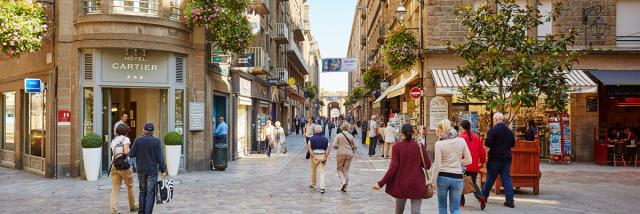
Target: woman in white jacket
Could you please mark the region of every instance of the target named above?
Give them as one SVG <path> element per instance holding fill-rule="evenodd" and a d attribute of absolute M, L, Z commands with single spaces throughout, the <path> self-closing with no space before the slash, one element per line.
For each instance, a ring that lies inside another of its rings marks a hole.
<path fill-rule="evenodd" d="M 457 135 L 449 120 L 446 119 L 439 122 L 436 127 L 436 135 L 441 139 L 435 143 L 435 153 L 432 178 L 434 178 L 437 191 L 439 212 L 441 214 L 447 214 L 447 204 L 448 198 L 450 199 L 448 208 L 452 214 L 457 214 L 461 213 L 460 208 L 460 203 L 463 186 L 463 167 L 472 163 L 472 157 L 465 140 Z"/>
<path fill-rule="evenodd" d="M 391 157 L 392 146 L 395 144 L 396 140 L 397 142 L 396 135 L 398 134 L 398 130 L 390 124 L 392 123 L 390 122 L 389 121 L 383 131 L 383 139 L 384 143 L 382 149 L 382 157 L 386 159 L 392 158 Z"/>

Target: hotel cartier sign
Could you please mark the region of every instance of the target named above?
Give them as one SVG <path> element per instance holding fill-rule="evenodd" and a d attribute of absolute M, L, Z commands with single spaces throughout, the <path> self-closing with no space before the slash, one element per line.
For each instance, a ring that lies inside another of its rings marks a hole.
<path fill-rule="evenodd" d="M 168 83 L 168 70 L 169 54 L 160 52 L 147 50 L 136 50 L 138 51 L 119 49 L 114 50 L 103 50 L 101 58 L 102 81 L 109 82 L 120 82 L 143 83 Z"/>

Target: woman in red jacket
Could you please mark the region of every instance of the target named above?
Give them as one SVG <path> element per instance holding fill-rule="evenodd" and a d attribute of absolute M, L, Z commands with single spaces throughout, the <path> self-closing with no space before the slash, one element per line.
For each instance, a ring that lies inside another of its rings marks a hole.
<path fill-rule="evenodd" d="M 426 179 L 423 169 L 428 170 L 431 166 L 431 161 L 427 153 L 425 146 L 413 140 L 413 128 L 410 124 L 406 124 L 401 127 L 401 132 L 404 137 L 404 139 L 395 145 L 392 149 L 391 161 L 388 170 L 382 180 L 374 184 L 373 188 L 377 190 L 386 185 L 386 193 L 396 198 L 396 213 L 403 213 L 407 199 L 411 199 L 411 213 L 420 213 L 422 199 L 426 191 L 425 189 Z M 421 163 L 424 156 L 425 166 Z"/>
<path fill-rule="evenodd" d="M 460 123 L 464 131 L 460 135 L 466 142 L 471 154 L 472 158 L 472 163 L 466 166 L 465 176 L 470 176 L 473 182 L 474 187 L 475 191 L 474 194 L 475 198 L 479 200 L 482 211 L 486 205 L 486 199 L 482 196 L 481 191 L 476 183 L 476 179 L 479 172 L 479 168 L 486 162 L 486 155 L 484 147 L 481 142 L 480 138 L 471 131 L 471 126 L 470 121 L 464 120 Z M 464 193 L 461 198 L 461 207 L 463 207 L 465 203 Z"/>

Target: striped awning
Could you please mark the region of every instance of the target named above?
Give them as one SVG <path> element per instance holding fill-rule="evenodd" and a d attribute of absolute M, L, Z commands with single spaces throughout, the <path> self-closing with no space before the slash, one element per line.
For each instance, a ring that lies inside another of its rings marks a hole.
<path fill-rule="evenodd" d="M 469 85 L 469 77 L 462 77 L 458 74 L 456 70 L 432 70 L 432 75 L 436 88 L 436 94 L 461 94 L 460 87 L 467 86 Z M 596 93 L 598 88 L 596 83 L 588 77 L 583 70 L 572 70 L 564 75 L 568 82 L 571 87 L 569 93 Z M 488 85 L 487 82 L 483 84 Z"/>
<path fill-rule="evenodd" d="M 385 98 L 389 93 L 391 91 L 395 88 L 396 84 L 392 84 L 394 85 L 391 85 L 384 90 L 381 94 L 373 103 L 374 104 L 381 102 L 381 100 Z"/>
<path fill-rule="evenodd" d="M 386 97 L 391 98 L 405 94 L 406 89 L 405 88 L 406 85 L 411 82 L 417 79 L 417 73 L 414 74 L 408 78 L 401 81 L 397 84 L 395 86 L 389 93 Z"/>

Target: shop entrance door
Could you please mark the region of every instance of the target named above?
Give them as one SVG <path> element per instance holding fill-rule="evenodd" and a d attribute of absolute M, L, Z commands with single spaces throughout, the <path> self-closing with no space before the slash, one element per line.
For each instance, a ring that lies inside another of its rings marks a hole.
<path fill-rule="evenodd" d="M 44 176 L 46 168 L 45 162 L 47 153 L 46 149 L 48 145 L 46 129 L 46 95 L 47 91 L 40 93 L 26 93 L 24 105 L 27 108 L 23 112 L 24 118 L 26 118 L 24 130 L 25 135 L 24 138 L 24 153 L 23 166 L 25 170 Z"/>
<path fill-rule="evenodd" d="M 111 141 L 115 135 L 115 124 L 120 120 L 125 119 L 125 123 L 130 127 L 128 136 L 132 144 L 136 137 L 144 135 L 143 128 L 145 123 L 150 122 L 155 125 L 154 136 L 159 138 L 162 142 L 162 137 L 168 132 L 167 89 L 135 88 L 103 88 L 103 100 L 102 131 L 104 140 L 103 145 L 102 171 L 105 175 L 109 169 L 112 157 L 110 146 Z"/>
<path fill-rule="evenodd" d="M 249 153 L 249 119 L 249 115 L 248 106 L 240 105 L 238 111 L 237 128 L 238 132 L 237 140 L 238 138 L 237 151 L 237 157 L 246 157 Z"/>

